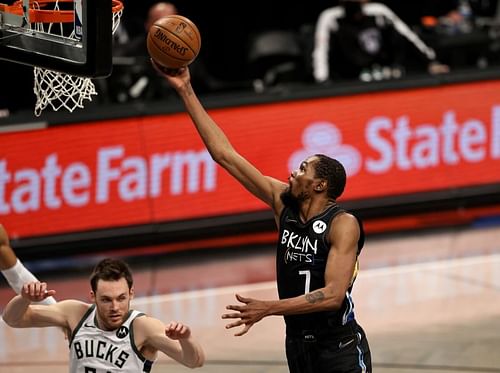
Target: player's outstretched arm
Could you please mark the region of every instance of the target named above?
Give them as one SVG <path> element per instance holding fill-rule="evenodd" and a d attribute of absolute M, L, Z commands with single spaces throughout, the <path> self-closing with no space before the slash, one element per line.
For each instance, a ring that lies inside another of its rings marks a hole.
<path fill-rule="evenodd" d="M 221 165 L 247 189 L 253 194 L 267 204 L 274 208 L 279 201 L 279 195 L 287 185 L 282 182 L 270 177 L 264 176 L 260 171 L 244 158 L 234 149 L 229 140 L 222 130 L 209 115 L 200 102 L 193 89 L 190 82 L 189 68 L 183 68 L 178 70 L 166 72 L 157 67 L 157 70 L 166 78 L 169 83 L 177 92 L 181 98 L 200 136 L 215 162 Z"/>
<path fill-rule="evenodd" d="M 176 361 L 190 368 L 195 368 L 203 366 L 205 359 L 205 354 L 200 344 L 194 339 L 188 326 L 182 323 L 173 321 L 166 325 L 158 319 L 147 317 L 139 317 L 134 322 L 134 333 L 136 340 L 136 345 L 162 352 Z"/>
<path fill-rule="evenodd" d="M 8 234 L 5 228 L 0 223 L 0 271 L 11 287 L 17 294 L 21 293 L 24 284 L 32 282 L 37 282 L 38 280 L 23 264 L 17 257 L 14 251 L 10 245 Z M 39 304 L 51 304 L 56 303 L 55 299 L 52 297 L 45 297 Z"/>
<path fill-rule="evenodd" d="M 13 267 L 17 263 L 17 258 L 15 254 L 10 246 L 10 241 L 7 232 L 1 223 L 0 226 L 0 271 L 6 270 Z"/>
<path fill-rule="evenodd" d="M 20 294 L 11 299 L 5 308 L 2 317 L 6 324 L 12 327 L 19 328 L 56 326 L 60 327 L 67 331 L 71 329 L 73 324 L 80 318 L 88 308 L 88 304 L 73 300 L 69 300 L 49 305 L 43 305 L 31 304 L 35 302 L 38 303 L 55 294 L 55 290 L 49 290 L 46 283 L 40 282 L 33 282 L 24 285 Z"/>

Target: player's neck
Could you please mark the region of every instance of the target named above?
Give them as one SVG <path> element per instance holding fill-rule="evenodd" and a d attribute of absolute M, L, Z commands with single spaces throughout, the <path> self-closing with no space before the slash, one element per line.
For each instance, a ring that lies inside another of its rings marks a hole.
<path fill-rule="evenodd" d="M 312 218 L 322 213 L 326 210 L 337 203 L 334 200 L 326 198 L 311 198 L 301 203 L 299 210 L 300 217 L 303 222 L 306 222 Z"/>

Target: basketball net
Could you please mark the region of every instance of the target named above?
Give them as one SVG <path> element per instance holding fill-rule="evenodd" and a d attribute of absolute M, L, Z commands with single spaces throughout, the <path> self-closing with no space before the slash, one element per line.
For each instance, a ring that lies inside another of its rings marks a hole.
<path fill-rule="evenodd" d="M 90 78 L 76 76 L 39 67 L 34 67 L 34 92 L 36 99 L 34 114 L 39 117 L 43 110 L 50 105 L 54 111 L 64 108 L 71 112 L 78 108 L 83 108 L 85 100 L 92 101 L 92 96 L 97 94 L 94 84 Z M 59 3 L 66 2 L 69 0 L 42 0 L 29 4 L 34 7 L 29 19 L 34 21 L 34 27 L 37 31 L 59 35 L 74 40 L 81 40 L 76 36 L 74 27 L 69 36 L 63 34 L 63 23 L 72 23 L 74 19 L 74 12 L 70 11 L 60 10 Z M 120 23 L 121 16 L 123 12 L 123 3 L 119 0 L 112 0 L 112 33 L 114 34 Z M 47 3 L 53 3 L 53 7 L 50 11 L 52 18 L 42 15 L 49 11 L 39 9 Z M 37 11 L 41 14 L 37 19 Z"/>

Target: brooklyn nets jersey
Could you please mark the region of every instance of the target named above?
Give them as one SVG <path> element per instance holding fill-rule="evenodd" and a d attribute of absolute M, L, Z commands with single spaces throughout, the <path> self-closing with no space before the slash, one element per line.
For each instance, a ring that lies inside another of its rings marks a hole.
<path fill-rule="evenodd" d="M 98 373 L 119 372 L 128 373 L 149 372 L 153 362 L 144 358 L 135 345 L 132 324 L 134 319 L 145 314 L 135 311 L 130 311 L 126 320 L 119 329 L 107 331 L 98 328 L 96 320 L 96 309 L 94 304 L 86 313 L 74 331 L 70 343 L 70 373 Z"/>
<path fill-rule="evenodd" d="M 297 213 L 286 206 L 281 215 L 280 222 L 279 239 L 276 258 L 278 291 L 280 299 L 296 297 L 315 290 L 325 286 L 325 274 L 326 264 L 330 248 L 328 234 L 332 220 L 335 216 L 344 211 L 335 204 L 305 223 L 302 223 Z M 354 305 L 350 294 L 356 273 L 354 273 L 351 283 L 340 309 L 336 311 L 320 312 L 305 314 L 284 316 L 288 331 L 313 330 L 321 329 L 328 326 L 337 326 L 344 325 L 354 318 Z M 364 243 L 364 234 L 360 221 L 360 238 L 358 244 L 358 256 Z"/>

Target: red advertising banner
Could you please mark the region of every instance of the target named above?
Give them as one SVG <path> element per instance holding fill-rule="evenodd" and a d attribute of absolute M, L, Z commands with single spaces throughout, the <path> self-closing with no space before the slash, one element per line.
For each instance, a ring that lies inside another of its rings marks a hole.
<path fill-rule="evenodd" d="M 349 178 L 343 200 L 360 199 L 496 183 L 500 183 L 500 81 L 487 82 L 316 99 L 212 110 L 211 114 L 228 136 L 236 149 L 264 173 L 285 180 L 291 171 L 307 156 L 322 152 L 338 159 L 346 166 Z M 24 237 L 229 214 L 261 210 L 268 208 L 247 192 L 223 170 L 212 161 L 186 114 L 177 114 L 124 119 L 55 127 L 41 130 L 0 134 L 0 220 L 14 237 Z"/>

